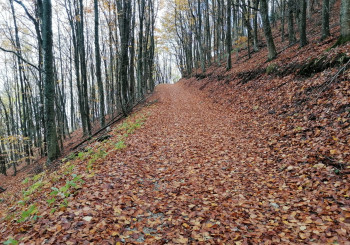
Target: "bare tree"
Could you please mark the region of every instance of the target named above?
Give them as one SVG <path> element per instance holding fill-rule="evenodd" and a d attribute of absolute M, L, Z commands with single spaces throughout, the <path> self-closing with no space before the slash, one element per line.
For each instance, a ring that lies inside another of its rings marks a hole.
<path fill-rule="evenodd" d="M 43 32 L 43 39 L 44 61 L 44 67 L 45 75 L 44 73 L 45 96 L 46 126 L 47 124 L 47 144 L 48 164 L 59 156 L 60 152 L 57 139 L 56 127 L 55 114 L 55 106 L 54 102 L 55 94 L 55 86 L 53 64 L 53 50 L 52 27 L 52 11 L 51 0 L 43 0 L 43 14 L 42 18 Z"/>

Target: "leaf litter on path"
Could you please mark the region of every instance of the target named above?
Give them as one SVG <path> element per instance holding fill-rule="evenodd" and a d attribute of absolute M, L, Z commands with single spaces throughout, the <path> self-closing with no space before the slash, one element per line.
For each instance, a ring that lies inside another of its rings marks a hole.
<path fill-rule="evenodd" d="M 301 167 L 292 163 L 295 156 L 290 152 L 280 152 L 279 156 L 291 164 L 283 167 L 276 160 L 276 154 L 271 152 L 270 144 L 279 145 L 278 141 L 271 142 L 271 132 L 265 129 L 260 118 L 246 120 L 249 116 L 231 112 L 184 83 L 180 82 L 175 85 L 164 85 L 158 86 L 152 98 L 158 98 L 158 103 L 143 109 L 149 115 L 143 126 L 125 139 L 126 149 L 108 152 L 103 161 L 96 162 L 93 173 L 83 174 L 85 182 L 79 192 L 68 201 L 68 206 L 53 214 L 45 210 L 36 222 L 27 222 L 29 226 L 24 232 L 15 229 L 24 225 L 1 226 L 2 234 L 9 235 L 25 243 L 108 244 L 257 244 L 266 242 L 276 244 L 316 243 L 320 244 L 335 243 L 343 244 L 349 240 L 350 222 L 349 197 L 349 185 L 346 179 L 337 179 L 326 174 L 330 167 L 321 168 L 307 162 Z M 280 150 L 275 146 L 274 151 Z"/>

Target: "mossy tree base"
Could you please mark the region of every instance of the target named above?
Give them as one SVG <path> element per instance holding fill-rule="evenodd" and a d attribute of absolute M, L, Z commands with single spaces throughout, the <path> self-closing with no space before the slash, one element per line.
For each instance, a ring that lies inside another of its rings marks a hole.
<path fill-rule="evenodd" d="M 349 40 L 350 42 L 350 35 L 346 36 L 345 37 L 343 36 L 339 37 L 339 38 L 336 43 L 331 47 L 334 48 L 338 46 L 342 45 L 348 42 Z"/>

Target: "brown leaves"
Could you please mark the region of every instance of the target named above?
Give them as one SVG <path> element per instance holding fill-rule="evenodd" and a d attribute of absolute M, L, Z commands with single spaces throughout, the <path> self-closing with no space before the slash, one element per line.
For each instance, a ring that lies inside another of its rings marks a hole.
<path fill-rule="evenodd" d="M 113 150 L 110 143 L 92 145 L 93 152 L 103 145 L 108 154 L 105 158 L 96 160 L 90 172 L 86 171 L 86 162 L 80 160 L 78 171 L 86 181 L 80 191 L 70 198 L 67 206 L 51 214 L 47 204 L 40 203 L 43 217 L 31 226 L 21 226 L 15 230 L 15 223 L 7 227 L 0 227 L 5 235 L 14 233 L 16 237 L 38 242 L 42 242 L 46 239 L 51 242 L 78 243 L 89 242 L 99 244 L 107 243 L 124 244 L 255 244 L 263 243 L 292 244 L 317 242 L 324 244 L 336 242 L 344 243 L 350 239 L 350 187 L 346 175 L 337 175 L 334 171 L 334 165 L 348 168 L 349 137 L 337 123 L 344 123 L 345 113 L 335 117 L 320 113 L 324 105 L 331 103 L 327 97 L 317 102 L 315 108 L 305 102 L 305 108 L 292 106 L 298 95 L 294 93 L 301 82 L 291 82 L 282 86 L 280 90 L 271 90 L 286 82 L 276 79 L 252 84 L 255 94 L 243 87 L 230 91 L 229 96 L 234 96 L 235 101 L 226 108 L 207 99 L 205 94 L 181 82 L 175 85 L 159 86 L 155 95 L 162 102 L 143 109 L 140 113 L 149 113 L 149 117 L 143 127 L 125 140 L 126 148 L 121 151 Z M 318 118 L 310 120 L 302 114 L 315 114 Z M 114 130 L 112 140 L 118 139 L 120 131 Z"/>

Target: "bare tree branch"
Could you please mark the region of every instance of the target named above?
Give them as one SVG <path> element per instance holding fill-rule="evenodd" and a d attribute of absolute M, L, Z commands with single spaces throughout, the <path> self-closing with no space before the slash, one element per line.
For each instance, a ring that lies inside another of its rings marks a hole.
<path fill-rule="evenodd" d="M 44 72 L 43 70 L 39 68 L 35 65 L 28 61 L 22 57 L 17 53 L 14 51 L 5 49 L 1 47 L 0 46 L 0 50 L 5 51 L 3 52 L 11 53 L 15 55 L 20 59 L 27 64 L 31 66 L 40 72 Z"/>

